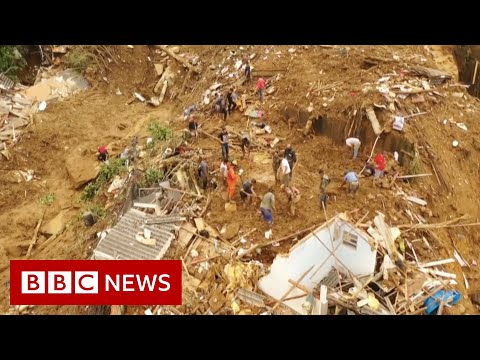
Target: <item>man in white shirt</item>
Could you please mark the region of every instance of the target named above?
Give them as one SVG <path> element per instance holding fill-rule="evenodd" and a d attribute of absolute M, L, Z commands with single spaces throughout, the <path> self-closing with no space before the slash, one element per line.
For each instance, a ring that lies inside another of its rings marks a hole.
<path fill-rule="evenodd" d="M 353 160 L 355 160 L 357 158 L 360 145 L 361 145 L 361 141 L 357 138 L 353 138 L 353 137 L 351 138 L 347 138 L 346 141 L 346 145 L 353 148 Z"/>
<path fill-rule="evenodd" d="M 284 157 L 281 161 L 279 169 L 280 175 L 279 177 L 284 185 L 287 186 L 289 186 L 290 176 L 291 171 L 290 166 L 286 157 Z"/>

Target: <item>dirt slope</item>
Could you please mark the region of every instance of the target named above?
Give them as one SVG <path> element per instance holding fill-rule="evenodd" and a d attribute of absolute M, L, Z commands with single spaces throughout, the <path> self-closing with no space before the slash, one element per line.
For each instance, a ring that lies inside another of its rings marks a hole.
<path fill-rule="evenodd" d="M 277 192 L 279 210 L 275 215 L 274 237 L 278 238 L 326 220 L 318 202 L 318 167 L 325 168 L 332 179 L 332 196 L 326 212 L 328 217 L 349 210 L 357 221 L 368 212 L 364 222 L 372 219 L 377 211 L 384 212 L 392 225 L 412 223 L 405 213 L 405 202 L 394 196 L 398 189 L 387 190 L 376 187 L 368 180 L 362 180 L 361 189 L 354 200 L 337 188 L 346 169 L 360 171 L 371 150 L 375 137 L 362 129 L 365 139 L 359 160 L 351 161 L 349 150 L 341 142 L 350 107 L 383 102 L 382 96 L 374 90 L 363 92 L 369 85 L 374 89 L 376 81 L 383 76 L 397 76 L 411 64 L 434 67 L 454 74 L 455 66 L 449 47 L 397 46 L 338 46 L 334 47 L 304 46 L 243 46 L 245 55 L 255 54 L 253 65 L 255 70 L 282 74 L 274 84 L 276 91 L 268 96 L 264 108 L 276 137 L 288 139 L 296 150 L 300 160 L 292 182 L 303 192 L 295 218 L 287 217 L 285 198 Z M 136 46 L 133 50 L 120 46 L 121 62 L 112 65 L 107 84 L 101 79 L 90 91 L 50 105 L 47 111 L 37 116 L 27 135 L 13 150 L 12 161 L 0 161 L 0 244 L 9 251 L 9 258 L 22 258 L 17 249 L 24 250 L 43 211 L 48 221 L 65 208 L 72 225 L 53 247 L 34 257 L 65 259 L 86 258 L 94 242 L 94 233 L 102 229 L 103 222 L 87 232 L 77 217 L 85 207 L 79 200 L 79 191 L 73 189 L 65 167 L 65 159 L 75 152 L 87 161 L 94 161 L 96 147 L 105 143 L 114 151 L 121 151 L 132 135 L 145 132 L 146 124 L 153 119 L 168 121 L 178 118 L 183 107 L 197 100 L 204 90 L 215 82 L 234 83 L 235 79 L 224 79 L 215 72 L 227 65 L 233 67 L 235 56 L 231 58 L 231 51 L 239 52 L 239 46 L 211 47 L 181 47 L 181 53 L 200 55 L 205 73 L 185 83 L 185 93 L 158 108 L 152 108 L 138 102 L 126 105 L 135 90 L 151 97 L 156 78 L 148 56 L 154 61 L 163 59 L 160 53 L 146 47 Z M 404 137 L 413 143 L 425 138 L 438 158 L 436 162 L 447 183 L 448 190 L 438 182 L 436 176 L 421 178 L 411 184 L 397 181 L 398 187 L 427 200 L 433 216 L 427 219 L 432 224 L 467 214 L 474 223 L 479 218 L 479 145 L 477 140 L 480 127 L 476 121 L 478 102 L 467 95 L 463 98 L 452 96 L 454 92 L 465 92 L 461 87 L 441 87 L 446 96 L 415 104 L 405 101 L 402 105 L 405 111 L 429 111 L 425 115 L 408 122 Z M 445 270 L 457 274 L 458 287 L 464 296 L 461 303 L 465 312 L 474 313 L 476 309 L 465 296 L 479 290 L 478 269 L 472 263 L 478 256 L 479 233 L 476 226 L 434 230 L 436 240 L 428 239 L 434 251 L 419 246 L 416 250 L 422 261 L 436 260 L 453 256 L 453 244 L 472 266 L 463 270 L 471 287 L 466 290 L 461 267 L 456 263 L 446 265 Z M 263 233 L 266 229 L 255 208 L 240 208 L 234 217 L 224 212 L 224 199 L 217 195 L 205 217 L 212 226 L 221 226 L 232 221 L 239 222 L 242 230 L 258 229 L 250 239 L 254 243 L 265 241 Z M 304 112 L 311 102 L 318 114 L 338 124 L 337 135 L 304 138 L 298 124 L 291 130 L 285 121 L 287 106 Z M 240 158 L 240 153 L 232 151 L 245 171 L 244 179 L 256 177 L 259 181 L 256 191 L 262 195 L 273 182 L 270 158 L 266 151 L 255 153 L 252 163 Z M 11 183 L 10 171 L 19 169 L 33 169 L 40 180 L 31 182 Z M 257 258 L 263 262 L 270 263 L 277 252 L 289 250 L 291 241 L 280 246 L 267 248 Z M 2 311 L 8 310 L 8 269 L 0 274 Z M 204 116 L 201 121 L 205 130 L 214 134 L 223 122 L 217 117 Z M 199 145 L 216 159 L 220 156 L 218 145 L 208 138 L 202 138 Z M 235 113 L 226 123 L 237 131 L 246 127 L 246 119 Z M 55 200 L 51 206 L 40 205 L 38 197 L 51 192 L 55 194 Z M 38 309 L 38 313 L 64 313 L 77 310 L 64 307 Z M 469 131 L 443 124 L 445 118 L 466 124 Z M 254 83 L 239 89 L 254 101 Z M 425 172 L 434 171 L 419 144 Z M 373 58 L 378 64 L 373 67 L 365 67 L 364 58 Z M 178 87 L 182 87 L 185 70 L 179 68 Z M 376 149 L 389 151 L 388 156 L 393 157 L 387 142 Z M 461 145 L 456 150 L 451 147 L 452 140 L 458 140 Z M 181 122 L 172 122 L 178 131 L 185 125 Z M 337 82 L 336 86 L 326 90 L 316 91 Z M 453 307 L 451 313 L 463 312 L 457 307 Z M 118 88 L 125 96 L 114 95 Z M 368 121 L 361 126 L 366 129 L 370 126 Z M 287 143 L 283 140 L 277 147 L 281 148 Z M 47 238 L 42 236 L 39 243 Z"/>

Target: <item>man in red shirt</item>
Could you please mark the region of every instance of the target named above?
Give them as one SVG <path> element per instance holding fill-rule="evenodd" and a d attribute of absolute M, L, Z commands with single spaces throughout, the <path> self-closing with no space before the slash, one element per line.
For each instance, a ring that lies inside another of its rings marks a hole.
<path fill-rule="evenodd" d="M 108 152 L 105 146 L 100 146 L 98 149 L 98 154 L 99 152 L 98 159 L 99 160 L 105 162 L 108 158 Z"/>
<path fill-rule="evenodd" d="M 385 164 L 385 157 L 380 153 L 376 155 L 373 160 L 375 164 L 375 173 L 374 178 L 377 179 L 384 176 Z"/>
<path fill-rule="evenodd" d="M 263 98 L 265 89 L 265 80 L 263 78 L 259 78 L 257 82 L 257 87 L 256 89 L 259 95 L 261 101 L 263 102 Z"/>

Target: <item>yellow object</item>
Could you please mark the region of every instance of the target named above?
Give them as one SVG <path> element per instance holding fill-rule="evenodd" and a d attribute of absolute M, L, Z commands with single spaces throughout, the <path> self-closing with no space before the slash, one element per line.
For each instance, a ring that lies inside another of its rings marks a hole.
<path fill-rule="evenodd" d="M 372 293 L 368 293 L 368 306 L 375 310 L 378 310 L 380 305 L 379 301 L 376 299 L 374 294 Z"/>
<path fill-rule="evenodd" d="M 240 312 L 240 308 L 238 304 L 234 301 L 231 305 L 232 309 L 234 313 L 235 314 L 236 314 Z"/>

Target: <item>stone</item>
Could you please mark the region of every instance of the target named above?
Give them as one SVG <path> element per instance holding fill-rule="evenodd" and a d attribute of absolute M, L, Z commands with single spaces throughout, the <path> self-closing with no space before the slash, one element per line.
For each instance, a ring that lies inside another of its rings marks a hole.
<path fill-rule="evenodd" d="M 231 203 L 226 203 L 225 206 L 225 211 L 231 213 L 236 212 L 237 210 L 237 206 L 234 202 L 233 204 Z"/>
<path fill-rule="evenodd" d="M 64 212 L 60 212 L 57 216 L 41 227 L 40 232 L 41 233 L 50 236 L 52 235 L 61 233 L 65 228 L 66 224 L 66 218 Z"/>
<path fill-rule="evenodd" d="M 226 240 L 230 240 L 231 239 L 237 235 L 239 231 L 240 225 L 239 223 L 230 223 L 226 225 L 226 229 L 224 234 L 222 235 Z"/>
<path fill-rule="evenodd" d="M 170 51 L 175 54 L 179 53 L 180 51 L 179 47 L 177 46 L 173 46 L 175 47 L 170 48 Z"/>
<path fill-rule="evenodd" d="M 375 198 L 375 196 L 371 194 L 368 194 L 367 197 L 368 200 L 374 200 Z"/>
<path fill-rule="evenodd" d="M 157 76 L 161 76 L 163 73 L 164 69 L 164 65 L 160 63 L 156 63 L 155 65 L 154 63 L 155 70 L 157 74 Z"/>
<path fill-rule="evenodd" d="M 462 305 L 461 304 L 457 305 L 458 312 L 461 314 L 464 314 L 466 312 L 466 308 Z"/>
<path fill-rule="evenodd" d="M 79 156 L 75 156 L 73 151 L 72 156 L 68 157 L 65 162 L 65 166 L 68 174 L 73 185 L 74 189 L 78 189 L 87 183 L 95 179 L 98 175 L 100 171 L 100 166 L 97 160 L 94 160 L 90 158 L 86 158 Z"/>
<path fill-rule="evenodd" d="M 471 300 L 474 304 L 479 305 L 480 305 L 480 293 L 476 293 L 471 296 Z"/>
<path fill-rule="evenodd" d="M 8 268 L 9 266 L 9 260 L 6 249 L 2 246 L 0 244 L 0 272 Z"/>
<path fill-rule="evenodd" d="M 10 246 L 6 246 L 4 247 L 8 254 L 13 257 L 19 257 L 22 255 L 23 251 L 21 247 L 14 245 Z"/>

